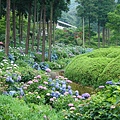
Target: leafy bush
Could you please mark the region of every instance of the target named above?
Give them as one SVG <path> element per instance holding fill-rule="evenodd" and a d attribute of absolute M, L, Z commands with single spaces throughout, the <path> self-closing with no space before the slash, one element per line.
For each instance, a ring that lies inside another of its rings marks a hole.
<path fill-rule="evenodd" d="M 21 80 L 22 82 L 26 82 L 33 79 L 34 77 L 40 74 L 40 72 L 41 72 L 43 71 L 39 71 L 32 68 L 28 66 L 24 67 L 20 67 L 18 71 L 21 73 Z"/>
<path fill-rule="evenodd" d="M 2 51 L 0 51 L 0 62 L 4 59 L 5 53 Z"/>
<path fill-rule="evenodd" d="M 40 105 L 38 106 L 34 104 L 26 104 L 23 100 L 19 100 L 15 98 L 13 98 L 9 96 L 0 95 L 0 112 L 1 110 L 0 115 L 0 120 L 18 120 L 16 119 L 23 120 L 43 120 L 51 118 L 53 120 L 63 120 L 63 117 L 62 112 L 56 113 L 57 112 L 53 109 L 51 109 L 51 107 L 47 105 Z"/>
<path fill-rule="evenodd" d="M 76 56 L 68 65 L 65 70 L 65 76 L 74 81 L 84 85 L 88 85 L 92 86 L 97 87 L 101 84 L 105 83 L 106 80 L 111 79 L 119 78 L 120 72 L 120 56 L 116 56 L 120 54 L 120 49 L 119 47 L 117 48 L 106 48 L 95 50 L 92 52 L 81 55 Z"/>
<path fill-rule="evenodd" d="M 109 85 L 102 86 L 98 88 L 99 90 L 96 94 L 92 95 L 90 99 L 85 100 L 87 101 L 82 101 L 78 104 L 80 105 L 75 106 L 75 110 L 69 111 L 65 118 L 65 120 L 77 119 L 84 120 L 97 120 L 95 119 L 99 120 L 103 119 L 104 120 L 119 120 L 120 118 L 120 113 L 119 115 L 120 107 L 120 82 L 115 83 L 117 82 L 107 81 L 109 82 L 105 82 Z M 108 84 L 109 83 L 111 84 Z"/>

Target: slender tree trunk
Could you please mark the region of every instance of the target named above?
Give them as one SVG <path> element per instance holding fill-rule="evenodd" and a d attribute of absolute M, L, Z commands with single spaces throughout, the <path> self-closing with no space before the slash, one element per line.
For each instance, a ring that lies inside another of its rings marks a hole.
<path fill-rule="evenodd" d="M 7 56 L 9 52 L 9 48 L 10 36 L 10 0 L 7 0 L 7 6 L 6 19 L 6 34 L 5 47 L 5 52 Z"/>
<path fill-rule="evenodd" d="M 104 48 L 105 46 L 105 27 L 103 27 L 102 32 L 102 44 Z"/>
<path fill-rule="evenodd" d="M 55 45 L 55 22 L 53 22 L 53 45 Z"/>
<path fill-rule="evenodd" d="M 21 14 L 19 10 L 19 28 L 18 32 L 19 36 L 19 44 L 21 44 L 21 41 L 20 37 L 21 33 Z"/>
<path fill-rule="evenodd" d="M 20 22 L 21 20 L 20 25 L 20 39 L 19 43 L 21 44 L 21 43 L 23 36 L 23 12 L 21 15 L 21 19 Z"/>
<path fill-rule="evenodd" d="M 39 51 L 39 47 L 41 36 L 41 29 L 42 25 L 41 27 L 42 19 L 43 7 L 41 9 L 40 17 L 39 26 L 39 30 L 37 40 L 37 51 Z"/>
<path fill-rule="evenodd" d="M 46 19 L 46 7 L 44 2 L 43 7 L 43 34 L 42 47 L 42 62 L 46 61 L 45 60 L 45 28 L 47 27 L 45 25 L 46 21 L 45 23 Z"/>
<path fill-rule="evenodd" d="M 29 8 L 28 21 L 28 25 L 27 32 L 26 43 L 25 54 L 28 54 L 29 44 L 29 39 L 30 29 L 30 25 L 31 13 L 31 2 L 29 2 Z"/>
<path fill-rule="evenodd" d="M 2 5 L 1 0 L 0 1 L 0 17 L 1 15 L 1 3 Z"/>
<path fill-rule="evenodd" d="M 49 46 L 48 56 L 48 60 L 51 61 L 51 55 L 52 45 L 51 47 L 52 39 L 52 23 L 53 11 L 53 2 L 50 3 L 51 8 L 50 13 L 50 33 Z"/>
<path fill-rule="evenodd" d="M 13 2 L 13 13 L 12 11 L 13 15 L 13 35 L 14 47 L 16 47 L 16 21 L 15 8 L 15 2 Z"/>
<path fill-rule="evenodd" d="M 85 48 L 85 36 L 84 23 L 84 16 L 83 18 L 83 48 Z"/>
<path fill-rule="evenodd" d="M 35 34 L 35 29 L 36 17 L 36 8 L 37 2 L 38 1 L 34 0 L 34 7 L 35 5 L 34 10 L 34 18 L 33 29 L 32 42 L 32 52 L 34 48 L 34 44 Z"/>
<path fill-rule="evenodd" d="M 100 48 L 100 25 L 98 20 L 98 48 Z"/>
<path fill-rule="evenodd" d="M 107 32 L 108 36 L 107 34 L 108 38 L 107 40 L 109 41 L 107 43 L 109 47 L 110 43 L 110 30 L 108 28 L 108 34 Z"/>
<path fill-rule="evenodd" d="M 89 34 L 88 32 L 89 36 L 89 47 L 90 45 L 90 35 L 91 37 L 90 32 L 90 16 L 89 18 Z"/>

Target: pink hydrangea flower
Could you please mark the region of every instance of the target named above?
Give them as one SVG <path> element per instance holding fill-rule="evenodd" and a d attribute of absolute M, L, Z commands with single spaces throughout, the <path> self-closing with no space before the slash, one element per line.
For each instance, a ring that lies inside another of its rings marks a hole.
<path fill-rule="evenodd" d="M 42 86 L 37 87 L 40 89 L 41 89 L 45 88 Z"/>
<path fill-rule="evenodd" d="M 39 79 L 41 78 L 41 75 L 39 75 L 37 76 L 35 77 Z"/>
<path fill-rule="evenodd" d="M 39 81 L 36 79 L 33 81 L 37 83 Z"/>
<path fill-rule="evenodd" d="M 33 83 L 33 81 L 29 81 L 26 83 L 31 84 Z"/>
<path fill-rule="evenodd" d="M 82 99 L 82 96 L 78 95 L 77 98 Z"/>
<path fill-rule="evenodd" d="M 54 101 L 54 98 L 50 98 L 50 101 Z"/>
<path fill-rule="evenodd" d="M 69 103 L 68 105 L 69 107 L 73 107 L 75 105 L 73 103 Z"/>
<path fill-rule="evenodd" d="M 46 68 L 45 71 L 47 72 L 51 72 L 51 69 L 50 68 Z"/>
<path fill-rule="evenodd" d="M 65 92 L 64 95 L 68 95 L 69 93 L 70 92 Z"/>
<path fill-rule="evenodd" d="M 45 81 L 42 83 L 47 84 L 49 83 Z"/>
<path fill-rule="evenodd" d="M 70 80 L 66 80 L 67 83 L 72 83 L 72 81 Z"/>

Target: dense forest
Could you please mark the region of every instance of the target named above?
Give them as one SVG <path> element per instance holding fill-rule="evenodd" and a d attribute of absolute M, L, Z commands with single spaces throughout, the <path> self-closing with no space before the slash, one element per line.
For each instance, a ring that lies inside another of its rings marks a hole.
<path fill-rule="evenodd" d="M 120 15 L 119 10 L 120 6 L 119 5 L 119 1 L 109 0 L 105 1 L 93 0 L 84 1 L 86 0 L 67 1 L 61 0 L 63 1 L 46 0 L 42 1 L 38 0 L 24 1 L 18 0 L 20 1 L 12 0 L 0 0 L 1 4 L 0 5 L 0 28 L 1 26 L 0 34 L 0 38 L 5 44 L 5 48 L 6 54 L 8 54 L 9 48 L 10 43 L 14 43 L 14 47 L 16 47 L 16 43 L 22 44 L 21 43 L 23 40 L 25 43 L 25 52 L 27 55 L 29 48 L 29 40 L 31 39 L 31 43 L 32 51 L 36 40 L 37 40 L 37 51 L 39 50 L 40 40 L 42 37 L 42 56 L 44 62 L 45 56 L 45 50 L 46 28 L 47 30 L 48 35 L 49 53 L 49 60 L 50 58 L 51 48 L 51 44 L 55 44 L 55 26 L 57 22 L 58 18 L 66 22 L 74 21 L 70 23 L 72 24 L 77 25 L 78 29 L 73 33 L 78 35 L 76 35 L 76 36 L 78 40 L 82 40 L 83 46 L 84 48 L 87 41 L 90 46 L 91 42 L 92 41 L 97 42 L 97 46 L 100 47 L 102 41 L 102 46 L 108 45 L 112 42 L 111 41 L 117 45 L 119 44 L 119 38 L 120 40 L 119 31 L 120 25 L 119 21 Z M 91 39 L 96 39 L 94 35 L 96 34 L 97 40 L 98 41 L 95 41 Z M 63 13 L 63 11 L 69 13 Z M 64 16 L 64 18 L 62 17 L 60 16 Z M 6 33 L 5 31 L 6 28 Z"/>

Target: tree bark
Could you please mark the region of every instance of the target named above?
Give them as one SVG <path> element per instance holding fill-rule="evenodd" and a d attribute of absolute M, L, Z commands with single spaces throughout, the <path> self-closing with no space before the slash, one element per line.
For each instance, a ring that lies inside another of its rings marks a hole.
<path fill-rule="evenodd" d="M 46 61 L 45 60 L 45 28 L 46 14 L 46 8 L 45 3 L 44 1 L 43 8 L 43 32 L 42 36 L 43 34 L 42 39 L 43 37 L 42 44 L 42 62 Z"/>
<path fill-rule="evenodd" d="M 39 25 L 39 30 L 37 40 L 37 53 L 39 51 L 39 47 L 41 36 L 41 29 L 42 25 L 41 27 L 42 18 L 43 8 L 41 8 L 40 18 Z"/>
<path fill-rule="evenodd" d="M 21 33 L 21 14 L 19 10 L 19 28 L 18 32 L 19 36 L 19 44 L 21 44 L 21 41 L 20 37 Z"/>
<path fill-rule="evenodd" d="M 53 40 L 52 44 L 55 45 L 55 22 L 53 22 Z"/>
<path fill-rule="evenodd" d="M 0 1 L 0 17 L 1 15 L 1 0 Z"/>
<path fill-rule="evenodd" d="M 20 43 L 19 41 L 20 45 L 23 37 L 23 14 L 22 12 L 21 16 L 20 29 Z"/>
<path fill-rule="evenodd" d="M 100 48 L 100 25 L 98 20 L 98 48 Z"/>
<path fill-rule="evenodd" d="M 90 45 L 90 36 L 91 38 L 90 31 L 90 16 L 89 18 L 89 34 L 88 32 L 89 36 L 89 47 Z"/>
<path fill-rule="evenodd" d="M 16 47 L 16 21 L 15 8 L 15 2 L 13 0 L 13 12 L 12 10 L 13 16 L 13 35 L 14 47 Z"/>
<path fill-rule="evenodd" d="M 6 34 L 5 47 L 5 52 L 7 56 L 9 52 L 9 48 L 10 36 L 10 0 L 7 0 L 7 6 L 6 19 Z"/>
<path fill-rule="evenodd" d="M 32 52 L 34 48 L 34 44 L 35 34 L 35 29 L 36 17 L 36 7 L 37 3 L 36 2 L 38 1 L 34 0 L 34 7 L 35 5 L 34 10 L 34 18 L 33 29 L 32 42 Z"/>
<path fill-rule="evenodd" d="M 83 18 L 83 48 L 85 48 L 85 37 L 84 24 L 84 16 Z"/>
<path fill-rule="evenodd" d="M 29 44 L 29 39 L 30 29 L 30 25 L 31 13 L 31 2 L 29 2 L 29 8 L 28 21 L 27 33 L 26 42 L 25 54 L 28 54 Z"/>
<path fill-rule="evenodd" d="M 50 33 L 49 46 L 48 56 L 48 60 L 51 61 L 51 55 L 52 45 L 51 47 L 52 39 L 52 23 L 53 11 L 53 3 L 51 1 L 50 6 L 51 6 L 50 15 Z"/>
<path fill-rule="evenodd" d="M 103 27 L 102 32 L 102 42 L 104 48 L 105 46 L 105 27 Z"/>

